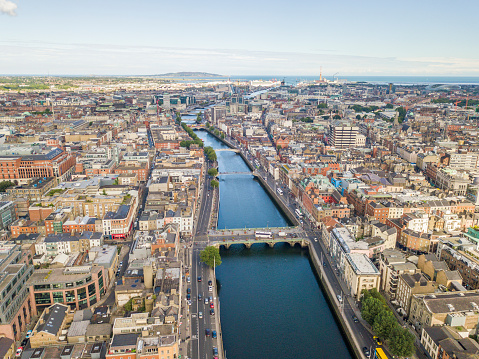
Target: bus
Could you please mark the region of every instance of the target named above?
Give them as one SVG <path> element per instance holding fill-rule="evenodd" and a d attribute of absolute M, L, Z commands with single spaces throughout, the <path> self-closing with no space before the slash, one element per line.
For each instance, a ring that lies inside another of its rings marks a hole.
<path fill-rule="evenodd" d="M 283 190 L 282 189 L 278 187 L 277 190 L 278 195 L 282 196 L 283 194 Z"/>
<path fill-rule="evenodd" d="M 388 359 L 388 358 L 384 352 L 385 351 L 381 348 L 376 348 L 374 352 L 374 359 Z"/>
<path fill-rule="evenodd" d="M 272 232 L 265 232 L 257 231 L 255 232 L 255 236 L 258 240 L 258 238 L 266 238 L 271 239 L 273 235 L 272 236 Z"/>
<path fill-rule="evenodd" d="M 295 211 L 296 216 L 299 218 L 301 218 L 303 215 L 300 209 L 297 208 Z"/>

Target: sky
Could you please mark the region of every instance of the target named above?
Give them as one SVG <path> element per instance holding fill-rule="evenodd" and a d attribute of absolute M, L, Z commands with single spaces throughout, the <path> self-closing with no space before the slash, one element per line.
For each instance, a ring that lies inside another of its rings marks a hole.
<path fill-rule="evenodd" d="M 0 0 L 0 74 L 69 75 L 150 75 L 182 71 L 194 71 L 214 73 L 229 76 L 246 75 L 319 76 L 320 70 L 326 76 L 338 73 L 340 77 L 349 75 L 442 76 L 479 76 L 479 49 L 477 45 L 479 1 L 469 0 L 446 1 L 414 0 L 393 1 L 377 0 L 318 0 L 314 1 L 296 0 L 191 1 L 137 0 Z"/>

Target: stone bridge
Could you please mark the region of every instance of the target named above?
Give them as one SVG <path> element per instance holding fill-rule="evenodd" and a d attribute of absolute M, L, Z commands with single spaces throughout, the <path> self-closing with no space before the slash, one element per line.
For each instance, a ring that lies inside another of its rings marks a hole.
<path fill-rule="evenodd" d="M 272 249 L 276 243 L 289 243 L 291 247 L 294 247 L 297 243 L 303 248 L 308 246 L 309 239 L 299 238 L 286 238 L 272 239 L 262 238 L 260 239 L 256 239 L 244 240 L 240 239 L 234 240 L 229 240 L 211 241 L 210 244 L 214 246 L 219 247 L 223 246 L 227 249 L 229 249 L 231 245 L 239 244 L 244 245 L 249 249 L 254 244 L 268 244 Z"/>

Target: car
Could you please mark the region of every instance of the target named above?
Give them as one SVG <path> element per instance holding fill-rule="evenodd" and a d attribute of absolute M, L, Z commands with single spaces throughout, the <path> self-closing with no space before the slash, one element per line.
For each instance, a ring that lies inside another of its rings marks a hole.
<path fill-rule="evenodd" d="M 352 316 L 353 322 L 358 323 L 359 321 L 359 320 L 356 315 L 354 315 Z"/>
<path fill-rule="evenodd" d="M 202 277 L 200 276 L 198 276 L 197 280 L 198 282 L 202 282 Z"/>
<path fill-rule="evenodd" d="M 190 294 L 191 292 L 191 288 L 187 288 L 187 294 Z"/>
<path fill-rule="evenodd" d="M 202 319 L 203 317 L 203 313 L 200 311 L 198 314 L 199 319 Z"/>
<path fill-rule="evenodd" d="M 187 294 L 186 299 L 189 300 L 191 299 L 191 294 Z"/>
<path fill-rule="evenodd" d="M 23 339 L 20 345 L 21 347 L 25 347 L 26 346 L 28 342 L 28 338 L 24 338 L 26 339 Z"/>
<path fill-rule="evenodd" d="M 200 294 L 202 293 L 198 294 L 198 300 L 201 301 L 202 299 L 202 294 Z"/>
<path fill-rule="evenodd" d="M 337 297 L 338 301 L 341 302 L 342 302 L 342 298 L 340 294 L 338 294 Z"/>
<path fill-rule="evenodd" d="M 212 292 L 213 291 L 213 287 L 211 286 L 209 286 L 208 289 L 209 292 Z"/>
<path fill-rule="evenodd" d="M 213 347 L 213 353 L 214 355 L 218 355 L 218 351 L 217 347 Z"/>
<path fill-rule="evenodd" d="M 210 329 L 205 329 L 205 334 L 208 338 L 210 335 Z"/>
<path fill-rule="evenodd" d="M 204 303 L 206 306 L 209 302 L 208 298 L 206 297 L 205 296 Z"/>
<path fill-rule="evenodd" d="M 21 346 L 17 348 L 16 353 L 16 357 L 20 357 L 23 351 L 23 347 Z"/>
<path fill-rule="evenodd" d="M 214 308 L 214 304 L 212 301 L 210 304 L 210 308 Z"/>
<path fill-rule="evenodd" d="M 214 308 L 210 309 L 210 315 L 215 315 L 214 309 L 212 309 Z"/>
<path fill-rule="evenodd" d="M 208 282 L 208 286 L 212 286 L 212 282 L 210 279 Z"/>
<path fill-rule="evenodd" d="M 214 329 L 212 332 L 212 338 L 217 338 L 217 333 Z"/>
<path fill-rule="evenodd" d="M 370 356 L 370 351 L 368 347 L 363 347 L 362 350 L 364 355 L 368 357 Z"/>
<path fill-rule="evenodd" d="M 187 282 L 190 283 L 191 281 L 191 279 L 189 275 L 187 278 Z"/>
<path fill-rule="evenodd" d="M 32 336 L 33 332 L 33 330 L 28 330 L 26 334 L 26 338 L 30 338 Z"/>
<path fill-rule="evenodd" d="M 213 297 L 210 296 L 209 298 L 209 302 L 213 302 Z"/>
<path fill-rule="evenodd" d="M 192 305 L 192 301 L 190 300 L 188 300 L 188 305 L 191 306 Z"/>
<path fill-rule="evenodd" d="M 380 337 L 374 336 L 373 335 L 373 339 L 379 347 L 380 346 L 382 345 L 382 343 L 379 338 Z"/>

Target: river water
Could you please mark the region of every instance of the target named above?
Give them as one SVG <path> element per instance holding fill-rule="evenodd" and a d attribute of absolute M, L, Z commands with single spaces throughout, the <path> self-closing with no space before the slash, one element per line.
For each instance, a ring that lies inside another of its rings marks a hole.
<path fill-rule="evenodd" d="M 307 250 L 297 247 L 291 248 L 289 244 L 277 245 L 273 248 L 260 244 L 254 244 L 250 250 L 238 245 L 232 245 L 229 250 L 221 250 L 222 263 L 215 271 L 219 285 L 220 308 L 224 347 L 227 359 L 244 359 L 259 358 L 270 359 L 317 358 L 351 358 L 346 344 L 315 276 Z M 287 226 L 288 222 L 259 183 L 250 175 L 222 175 L 220 179 L 220 204 L 218 228 L 259 228 Z M 226 152 L 217 152 L 219 172 L 241 172 L 248 171 L 248 167 L 238 154 Z M 203 130 L 196 133 L 205 142 L 205 146 L 211 146 L 215 149 L 228 148 Z"/>

